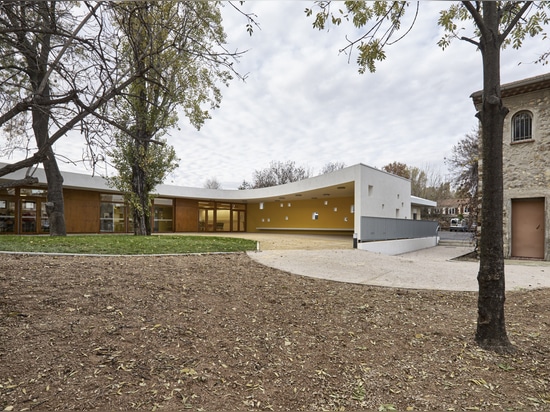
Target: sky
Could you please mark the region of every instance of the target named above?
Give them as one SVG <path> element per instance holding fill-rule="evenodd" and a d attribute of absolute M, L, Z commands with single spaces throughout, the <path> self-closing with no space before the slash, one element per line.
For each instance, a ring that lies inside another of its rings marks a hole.
<path fill-rule="evenodd" d="M 452 154 L 452 148 L 478 125 L 470 94 L 482 88 L 481 55 L 471 43 L 456 40 L 444 51 L 436 45 L 443 33 L 437 22 L 439 11 L 448 8 L 448 2 L 420 2 L 418 18 L 409 34 L 386 50 L 386 59 L 378 65 L 375 73 L 358 74 L 355 52 L 350 57 L 338 51 L 347 45 L 346 34 L 352 37 L 355 32 L 351 25 L 332 27 L 327 31 L 312 29 L 312 17 L 306 17 L 304 10 L 312 1 L 247 1 L 242 10 L 255 14 L 260 27 L 250 36 L 246 31 L 246 19 L 228 6 L 223 8 L 224 25 L 228 38 L 228 49 L 246 51 L 235 68 L 247 77 L 245 81 L 233 80 L 228 88 L 223 87 L 221 107 L 213 112 L 199 132 L 181 116 L 178 130 L 173 130 L 168 138 L 180 159 L 178 168 L 164 183 L 202 188 L 207 179 L 216 179 L 224 189 L 236 189 L 244 180 L 251 181 L 254 171 L 269 167 L 271 161 L 292 161 L 307 168 L 316 176 L 328 162 L 339 162 L 349 166 L 360 163 L 379 168 L 394 161 L 429 170 L 450 179 L 444 159 Z M 505 83 L 550 72 L 550 67 L 533 63 L 548 47 L 542 46 L 540 38 L 526 40 L 521 50 L 507 49 L 502 53 L 501 82 Z M 55 150 L 77 153 L 79 159 L 82 148 L 74 147 L 61 140 Z M 60 163 L 61 170 L 92 173 L 84 168 Z M 107 167 L 103 172 L 112 173 Z"/>

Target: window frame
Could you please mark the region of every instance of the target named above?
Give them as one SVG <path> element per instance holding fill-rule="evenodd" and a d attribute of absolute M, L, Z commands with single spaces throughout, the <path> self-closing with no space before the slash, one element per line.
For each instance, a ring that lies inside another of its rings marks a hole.
<path fill-rule="evenodd" d="M 517 112 L 512 116 L 511 121 L 511 143 L 519 143 L 531 141 L 533 140 L 533 113 L 527 110 L 522 110 Z M 523 117 L 519 121 L 523 122 L 519 127 L 515 127 L 519 117 Z M 528 126 L 525 124 L 527 119 L 529 122 Z M 525 133 L 527 128 L 529 133 Z M 518 131 L 523 133 L 517 133 Z"/>

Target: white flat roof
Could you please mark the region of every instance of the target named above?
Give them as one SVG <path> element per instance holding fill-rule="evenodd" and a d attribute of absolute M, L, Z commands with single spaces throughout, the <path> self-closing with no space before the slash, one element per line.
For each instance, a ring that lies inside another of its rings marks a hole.
<path fill-rule="evenodd" d="M 326 174 L 283 185 L 257 189 L 237 190 L 231 190 L 198 188 L 163 184 L 156 187 L 154 193 L 160 197 L 190 198 L 208 201 L 231 201 L 247 203 L 256 203 L 261 201 L 288 200 L 335 197 L 354 197 L 355 191 L 355 183 L 358 179 L 362 169 L 366 168 L 376 173 L 389 173 L 361 164 L 357 164 Z M 81 173 L 68 172 L 62 171 L 65 188 L 99 191 L 106 193 L 118 193 L 118 190 L 109 186 L 104 178 L 97 176 L 91 176 Z M 27 169 L 23 169 L 0 178 L 0 182 L 24 179 Z M 436 202 L 412 196 L 411 201 L 412 205 L 429 206 L 436 207 Z M 39 185 L 46 186 L 45 174 L 43 168 L 37 168 L 32 176 L 39 178 Z M 0 168 L 5 167 L 7 163 L 0 163 Z M 403 179 L 399 176 L 391 175 L 398 179 Z"/>

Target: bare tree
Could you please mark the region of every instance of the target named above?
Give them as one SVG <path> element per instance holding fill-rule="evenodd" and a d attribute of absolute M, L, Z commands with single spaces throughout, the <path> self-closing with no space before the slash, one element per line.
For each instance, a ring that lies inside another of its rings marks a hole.
<path fill-rule="evenodd" d="M 470 223 L 480 224 L 479 210 L 480 204 L 479 181 L 479 171 L 480 149 L 481 131 L 479 128 L 468 134 L 453 147 L 451 156 L 445 160 L 453 179 L 453 183 L 456 187 L 457 197 L 465 199 L 465 206 L 469 208 Z"/>
<path fill-rule="evenodd" d="M 322 169 L 321 170 L 320 175 L 321 175 L 329 173 L 345 168 L 345 163 L 335 161 L 337 162 L 330 162 L 324 165 Z"/>
<path fill-rule="evenodd" d="M 272 161 L 269 167 L 264 169 L 254 171 L 252 183 L 249 183 L 245 180 L 238 189 L 244 189 L 259 188 L 275 186 L 298 181 L 309 178 L 311 174 L 307 168 L 302 166 L 296 166 L 295 161 L 280 162 L 282 161 Z"/>
<path fill-rule="evenodd" d="M 27 150 L 35 152 L 20 168 L 41 162 L 44 167 L 48 185 L 46 209 L 48 214 L 51 235 L 66 235 L 62 186 L 63 180 L 51 144 L 53 136 L 49 136 L 53 126 L 63 129 L 61 125 L 79 111 L 79 101 L 78 90 L 89 84 L 89 78 L 81 75 L 87 65 L 87 59 L 76 57 L 97 51 L 97 43 L 82 30 L 83 24 L 91 20 L 100 5 L 93 7 L 88 5 L 88 9 L 80 19 L 73 16 L 73 11 L 77 8 L 74 3 L 50 1 L 3 1 L 0 5 L 0 59 L 1 68 L 0 89 L 3 114 L 0 118 L 0 122 L 8 136 L 8 147 L 4 150 L 12 150 L 21 146 Z M 31 149 L 30 136 L 34 136 L 35 148 Z M 24 182 L 32 183 L 32 177 L 28 175 Z"/>
<path fill-rule="evenodd" d="M 214 177 L 207 179 L 205 183 L 204 184 L 204 188 L 211 189 L 222 189 L 221 183 Z"/>
<path fill-rule="evenodd" d="M 116 80 L 109 74 L 115 72 L 102 39 L 104 22 L 100 10 L 103 2 L 98 2 L 93 6 L 87 2 L 82 3 L 51 1 L 2 1 L 0 5 L 0 80 L 1 108 L 0 123 L 7 137 L 4 152 L 23 148 L 28 155 L 24 160 L 8 165 L 0 170 L 0 176 L 41 163 L 44 167 L 48 185 L 46 209 L 49 218 L 51 235 L 65 235 L 64 204 L 62 185 L 63 181 L 52 145 L 69 131 L 78 126 L 88 139 L 93 139 L 90 130 L 95 130 L 102 140 L 104 135 L 90 122 L 85 121 L 89 114 L 98 111 L 106 102 L 134 80 L 132 74 Z M 28 184 L 37 182 L 29 172 L 21 184 Z"/>
<path fill-rule="evenodd" d="M 422 168 L 414 166 L 409 166 L 404 163 L 398 162 L 393 162 L 382 167 L 382 169 L 387 172 L 403 177 L 411 181 L 411 195 L 436 201 L 448 198 L 452 196 L 449 183 L 445 182 L 441 175 L 429 165 Z"/>

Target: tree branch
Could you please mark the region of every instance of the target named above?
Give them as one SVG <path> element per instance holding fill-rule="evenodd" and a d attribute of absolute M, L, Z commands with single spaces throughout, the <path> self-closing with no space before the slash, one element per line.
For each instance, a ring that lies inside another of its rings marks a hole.
<path fill-rule="evenodd" d="M 55 59 L 50 66 L 39 87 L 35 93 L 41 95 L 48 82 L 51 74 L 62 58 L 66 51 L 72 43 L 78 33 L 84 26 L 90 18 L 94 15 L 98 8 L 102 5 L 103 1 L 98 1 L 92 10 L 85 16 L 77 27 L 72 34 L 65 43 L 62 49 L 58 54 Z"/>
<path fill-rule="evenodd" d="M 515 16 L 508 26 L 503 32 L 500 36 L 500 42 L 502 43 L 510 33 L 522 17 L 531 6 L 533 2 L 531 1 L 527 1 L 529 2 L 526 2 Z"/>
<path fill-rule="evenodd" d="M 24 179 L 16 180 L 3 183 L 0 183 L 0 188 L 5 189 L 3 188 L 8 188 L 21 186 L 26 185 L 33 185 L 39 182 L 39 179 L 35 177 L 25 177 Z"/>
<path fill-rule="evenodd" d="M 0 169 L 0 177 L 17 171 L 21 169 L 31 167 L 41 162 L 45 155 L 45 150 L 40 150 L 30 157 L 15 163 L 6 165 Z"/>
<path fill-rule="evenodd" d="M 30 157 L 16 163 L 7 165 L 0 169 L 0 177 L 24 168 L 26 167 L 30 167 L 41 162 L 45 157 L 48 151 L 55 142 L 91 113 L 109 101 L 113 97 L 133 82 L 133 81 L 142 74 L 134 74 L 117 86 L 113 86 L 108 92 L 96 99 L 94 103 L 89 106 L 87 110 L 81 112 L 54 133 L 41 148 Z"/>
<path fill-rule="evenodd" d="M 483 18 L 479 12 L 479 10 L 469 1 L 462 1 L 462 3 L 468 11 L 474 20 L 480 31 L 482 35 L 486 35 L 488 34 L 488 30 L 483 19 Z"/>
<path fill-rule="evenodd" d="M 18 103 L 14 107 L 4 114 L 0 116 L 0 126 L 4 124 L 20 113 L 29 109 L 36 103 L 34 98 L 30 98 Z M 77 97 L 77 90 L 72 90 L 67 96 L 56 99 L 52 99 L 45 101 L 38 102 L 40 106 L 53 106 L 59 104 L 67 103 L 73 100 Z"/>
<path fill-rule="evenodd" d="M 477 46 L 478 47 L 480 47 L 480 43 L 475 41 L 474 40 L 467 37 L 462 37 L 459 39 L 467 42 L 468 42 Z"/>
<path fill-rule="evenodd" d="M 18 103 L 12 108 L 0 117 L 0 126 L 4 124 L 20 113 L 27 110 L 31 107 L 32 103 L 31 99 L 28 99 Z"/>

